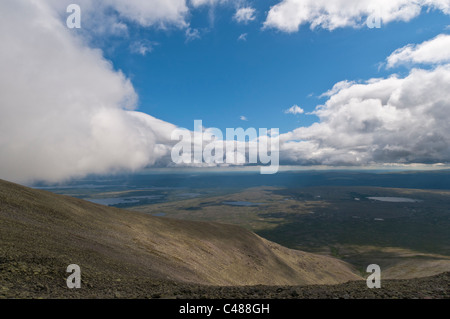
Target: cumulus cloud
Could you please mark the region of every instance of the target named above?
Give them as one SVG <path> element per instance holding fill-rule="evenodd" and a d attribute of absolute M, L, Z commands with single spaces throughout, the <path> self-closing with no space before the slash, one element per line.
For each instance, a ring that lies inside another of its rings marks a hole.
<path fill-rule="evenodd" d="M 125 1 L 119 0 L 113 0 L 111 1 L 102 1 L 107 5 L 111 6 L 123 17 L 136 22 L 143 26 L 148 26 L 157 24 L 164 28 L 168 24 L 173 24 L 182 27 L 186 26 L 185 18 L 189 11 L 185 0 L 150 0 L 146 1 L 136 0 L 129 0 Z"/>
<path fill-rule="evenodd" d="M 300 164 L 351 165 L 366 165 L 374 163 L 439 163 L 450 162 L 450 114 L 448 110 L 450 106 L 450 64 L 445 64 L 430 70 L 414 69 L 404 78 L 393 76 L 387 78 L 371 79 L 362 83 L 341 83 L 329 93 L 329 98 L 324 105 L 318 106 L 315 113 L 321 120 L 308 127 L 302 127 L 280 136 L 282 156 L 285 160 Z"/>
<path fill-rule="evenodd" d="M 110 62 L 104 59 L 102 52 L 88 47 L 65 26 L 54 10 L 43 1 L 0 1 L 0 10 L 3 14 L 0 20 L 0 37 L 3 48 L 0 53 L 0 177 L 8 180 L 21 181 L 39 180 L 56 181 L 92 173 L 108 173 L 120 170 L 135 170 L 153 163 L 167 152 L 166 145 L 174 126 L 133 110 L 137 102 L 137 96 L 131 83 L 120 71 L 114 70 Z"/>
<path fill-rule="evenodd" d="M 247 23 L 256 19 L 255 14 L 256 10 L 254 8 L 250 7 L 244 7 L 237 9 L 235 15 L 234 14 L 234 19 L 239 23 Z"/>
<path fill-rule="evenodd" d="M 287 32 L 297 32 L 302 24 L 310 24 L 310 29 L 321 28 L 331 30 L 344 27 L 356 27 L 364 25 L 368 17 L 378 16 L 384 24 L 394 21 L 408 21 L 420 14 L 422 8 L 433 9 L 439 10 L 446 14 L 450 14 L 450 2 L 446 0 L 338 0 L 332 1 L 326 0 L 283 0 L 271 8 L 264 23 L 264 28 L 275 28 Z"/>
<path fill-rule="evenodd" d="M 304 110 L 297 105 L 293 105 L 292 107 L 286 110 L 285 109 L 285 114 L 292 114 L 296 115 L 299 114 L 303 114 L 304 112 Z"/>
<path fill-rule="evenodd" d="M 189 26 L 186 20 L 189 13 L 189 9 L 186 0 L 148 0 L 144 1 L 138 0 L 129 0 L 125 1 L 119 0 L 98 0 L 94 1 L 88 0 L 78 0 L 76 3 L 81 7 L 82 13 L 85 17 L 83 20 L 84 25 L 90 32 L 107 33 L 123 32 L 123 30 L 126 26 L 123 21 L 136 23 L 141 26 L 145 27 L 154 26 L 162 28 L 167 28 L 171 26 L 182 28 Z M 42 1 L 49 4 L 58 12 L 64 12 L 68 4 L 73 3 L 73 0 L 46 0 Z"/>
<path fill-rule="evenodd" d="M 391 68 L 403 64 L 438 64 L 446 62 L 450 62 L 450 35 L 442 34 L 428 41 L 426 41 L 420 44 L 411 44 L 396 50 L 386 59 L 387 63 L 387 68 Z"/>
<path fill-rule="evenodd" d="M 241 117 L 240 115 L 240 120 L 244 121 L 248 121 L 248 118 L 247 117 L 242 115 Z"/>

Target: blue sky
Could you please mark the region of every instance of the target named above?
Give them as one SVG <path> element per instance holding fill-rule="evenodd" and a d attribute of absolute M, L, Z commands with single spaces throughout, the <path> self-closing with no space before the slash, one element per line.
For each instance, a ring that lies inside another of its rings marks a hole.
<path fill-rule="evenodd" d="M 307 126 L 319 119 L 314 115 L 300 115 L 284 114 L 285 110 L 296 104 L 309 113 L 325 99 L 318 96 L 332 88 L 335 83 L 344 80 L 363 80 L 375 77 L 385 77 L 393 72 L 379 66 L 394 50 L 410 43 L 420 43 L 441 33 L 449 23 L 449 17 L 437 11 L 424 13 L 408 22 L 394 22 L 384 25 L 380 29 L 363 27 L 358 29 L 344 28 L 331 31 L 322 29 L 311 30 L 307 25 L 302 26 L 299 32 L 285 33 L 278 30 L 262 30 L 265 13 L 274 1 L 258 1 L 255 5 L 256 19 L 246 24 L 240 24 L 233 20 L 234 8 L 230 6 L 215 7 L 214 22 L 210 19 L 211 8 L 199 8 L 192 12 L 191 27 L 200 30 L 200 37 L 187 42 L 184 30 L 170 29 L 146 28 L 136 25 L 131 25 L 128 37 L 122 38 L 113 37 L 101 42 L 106 57 L 112 61 L 115 68 L 122 70 L 131 80 L 139 96 L 139 110 L 182 127 L 193 129 L 193 121 L 200 118 L 205 126 L 223 129 L 227 127 L 279 127 L 282 134 L 301 126 Z M 154 44 L 152 52 L 142 55 L 130 52 L 130 42 L 149 41 Z M 241 34 L 247 34 L 246 40 L 237 40 Z M 406 71 L 401 67 L 394 70 L 400 74 Z M 239 120 L 242 115 L 247 117 L 248 121 Z"/>
<path fill-rule="evenodd" d="M 261 150 L 266 141 L 278 144 L 280 165 L 303 167 L 420 167 L 427 166 L 441 168 L 450 165 L 450 0 L 282 0 L 262 1 L 240 0 L 35 0 L 0 1 L 0 42 L 0 178 L 18 182 L 39 180 L 56 182 L 88 175 L 133 172 L 152 167 L 174 168 L 185 165 L 205 168 L 251 164 L 211 162 L 178 162 L 173 159 L 173 151 L 179 143 L 172 138 L 178 126 L 193 130 L 194 120 L 201 120 L 205 128 L 229 128 L 279 128 L 279 138 L 254 138 L 249 148 Z M 73 15 L 66 9 L 75 1 L 81 12 L 81 29 L 70 28 L 66 20 Z M 373 15 L 382 18 L 381 28 L 368 28 L 365 21 Z M 225 158 L 246 158 L 250 151 L 230 151 L 227 147 Z M 207 132 L 193 143 L 203 149 L 209 137 Z M 218 139 L 216 146 L 235 145 Z M 289 109 L 295 109 L 299 114 L 286 114 Z M 191 152 L 185 151 L 186 159 L 190 159 Z"/>

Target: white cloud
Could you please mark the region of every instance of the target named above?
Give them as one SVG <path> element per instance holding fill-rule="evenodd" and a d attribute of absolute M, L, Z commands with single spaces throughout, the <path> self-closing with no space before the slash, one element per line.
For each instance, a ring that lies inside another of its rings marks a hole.
<path fill-rule="evenodd" d="M 141 41 L 136 41 L 131 44 L 130 47 L 131 52 L 134 53 L 139 54 L 143 56 L 146 56 L 147 54 L 152 52 L 154 48 L 154 46 L 158 45 L 158 43 L 146 40 L 139 40 Z"/>
<path fill-rule="evenodd" d="M 293 105 L 292 107 L 284 111 L 286 112 L 283 113 L 288 114 L 292 114 L 296 115 L 299 114 L 303 114 L 304 112 L 304 110 L 297 105 Z"/>
<path fill-rule="evenodd" d="M 186 0 L 149 0 L 145 1 L 137 0 L 129 0 L 125 1 L 119 0 L 98 0 L 94 2 L 89 0 L 78 0 L 77 2 L 80 6 L 83 14 L 89 15 L 84 21 L 93 23 L 101 17 L 106 18 L 112 17 L 111 10 L 115 11 L 120 18 L 137 23 L 142 26 L 146 27 L 151 26 L 156 26 L 164 28 L 169 26 L 186 27 L 187 25 L 186 19 L 189 11 Z M 74 2 L 70 0 L 49 0 L 56 9 L 60 12 L 64 12 L 68 4 Z M 110 11 L 106 15 L 105 11 Z M 92 21 L 88 21 L 94 18 Z"/>
<path fill-rule="evenodd" d="M 120 170 L 134 170 L 152 164 L 165 154 L 171 131 L 174 126 L 133 110 L 137 102 L 137 96 L 130 81 L 119 71 L 115 71 L 110 62 L 104 59 L 101 51 L 87 47 L 81 39 L 75 36 L 73 30 L 68 29 L 55 11 L 42 1 L 17 0 L 0 2 L 0 10 L 3 14 L 0 20 L 0 39 L 3 48 L 0 52 L 0 154 L 0 178 L 17 181 L 43 180 L 56 181 L 93 173 L 108 173 Z"/>
<path fill-rule="evenodd" d="M 199 39 L 201 38 L 199 30 L 194 28 L 187 28 L 185 32 L 186 42 L 189 42 L 194 40 Z"/>
<path fill-rule="evenodd" d="M 245 116 L 240 116 L 240 120 L 244 121 L 248 121 L 247 117 Z"/>
<path fill-rule="evenodd" d="M 212 6 L 216 5 L 229 3 L 239 1 L 241 0 L 190 0 L 190 4 L 195 7 L 203 6 L 207 5 Z"/>
<path fill-rule="evenodd" d="M 133 23 L 143 27 L 154 27 L 164 29 L 173 28 L 171 27 L 183 29 L 188 27 L 189 9 L 187 4 L 187 0 L 148 0 L 144 1 L 136 0 L 98 0 L 94 1 L 88 0 L 77 0 L 76 3 L 81 7 L 82 21 L 82 28 L 79 30 L 86 39 L 96 35 L 95 41 L 98 41 L 101 36 L 109 35 L 122 36 L 128 36 L 129 25 Z M 74 1 L 72 0 L 44 0 L 43 2 L 59 13 L 60 18 L 65 20 L 66 16 L 66 7 Z"/>
<path fill-rule="evenodd" d="M 120 15 L 125 18 L 136 22 L 143 26 L 160 25 L 158 26 L 165 27 L 168 25 L 175 25 L 179 27 L 185 27 L 186 23 L 185 18 L 189 11 L 185 0 L 149 0 L 145 1 L 139 0 L 129 0 L 125 1 L 119 0 L 113 0 L 109 1 L 104 1 L 104 5 L 109 5 L 119 12 Z"/>
<path fill-rule="evenodd" d="M 234 19 L 239 23 L 247 23 L 256 19 L 255 14 L 256 10 L 254 8 L 248 7 L 244 7 L 237 9 L 236 14 L 235 12 Z"/>
<path fill-rule="evenodd" d="M 333 88 L 324 93 L 319 96 L 319 98 L 328 97 L 334 95 L 340 91 L 347 88 L 351 87 L 355 82 L 345 80 L 337 83 L 333 86 Z"/>
<path fill-rule="evenodd" d="M 428 41 L 426 41 L 420 44 L 411 44 L 396 50 L 387 58 L 387 67 L 390 68 L 403 64 L 410 64 L 414 63 L 419 64 L 436 64 L 450 62 L 450 35 L 442 34 Z"/>
<path fill-rule="evenodd" d="M 241 34 L 238 38 L 238 41 L 245 41 L 247 40 L 247 36 L 248 34 L 246 33 Z"/>
<path fill-rule="evenodd" d="M 214 5 L 222 1 L 220 0 L 191 0 L 190 3 L 195 7 L 197 7 L 205 5 Z"/>
<path fill-rule="evenodd" d="M 433 9 L 439 10 L 446 14 L 450 14 L 450 1 L 446 0 L 341 0 L 283 0 L 270 9 L 264 24 L 264 28 L 275 28 L 287 32 L 293 32 L 298 31 L 300 26 L 304 24 L 310 24 L 310 29 L 321 28 L 331 30 L 344 27 L 356 27 L 364 25 L 368 17 L 374 15 L 381 18 L 382 22 L 386 24 L 393 21 L 408 21 L 420 14 L 422 8 Z"/>
<path fill-rule="evenodd" d="M 377 163 L 446 163 L 450 162 L 450 91 L 450 64 L 439 66 L 432 70 L 413 69 L 408 76 L 401 78 L 394 76 L 388 78 L 372 79 L 362 83 L 345 82 L 347 85 L 340 85 L 330 91 L 329 98 L 324 105 L 317 107 L 315 113 L 321 121 L 308 127 L 302 127 L 280 136 L 282 154 L 279 155 L 286 161 L 299 164 L 347 165 L 365 165 Z"/>

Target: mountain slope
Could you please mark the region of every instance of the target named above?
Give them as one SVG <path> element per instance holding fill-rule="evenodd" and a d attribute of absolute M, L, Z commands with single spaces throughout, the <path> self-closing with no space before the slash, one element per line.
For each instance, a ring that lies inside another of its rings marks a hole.
<path fill-rule="evenodd" d="M 64 288 L 67 275 L 65 271 L 68 264 L 77 264 L 81 267 L 83 282 L 91 286 L 102 284 L 99 278 L 104 278 L 106 282 L 124 283 L 128 280 L 144 280 L 155 283 L 172 282 L 227 286 L 235 285 L 287 285 L 332 284 L 361 279 L 344 262 L 328 257 L 288 249 L 266 240 L 247 230 L 236 226 L 216 223 L 182 221 L 98 205 L 78 199 L 29 188 L 0 180 L 0 278 L 5 286 L 26 285 L 30 282 L 56 282 Z M 12 276 L 19 273 L 23 276 Z"/>

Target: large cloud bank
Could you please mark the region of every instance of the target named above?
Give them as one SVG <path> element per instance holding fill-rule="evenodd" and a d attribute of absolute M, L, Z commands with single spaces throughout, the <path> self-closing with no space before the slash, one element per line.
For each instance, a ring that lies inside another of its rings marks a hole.
<path fill-rule="evenodd" d="M 136 104 L 137 96 L 130 81 L 120 72 L 114 70 L 111 64 L 103 58 L 101 51 L 88 48 L 66 28 L 51 8 L 41 1 L 0 1 L 0 37 L 3 47 L 0 53 L 0 178 L 18 181 L 41 179 L 52 181 L 94 173 L 105 173 L 121 169 L 134 170 L 153 163 L 157 158 L 161 149 L 161 144 L 175 127 L 144 114 L 132 111 Z"/>
<path fill-rule="evenodd" d="M 323 95 L 329 98 L 324 104 L 317 107 L 315 113 L 321 120 L 309 127 L 302 127 L 281 136 L 283 157 L 287 162 L 308 164 L 349 165 L 364 165 L 382 163 L 450 163 L 450 68 L 449 59 L 450 53 L 449 36 L 443 34 L 420 44 L 410 44 L 393 52 L 386 60 L 388 69 L 398 65 L 412 65 L 417 64 L 431 66 L 426 69 L 412 68 L 406 77 L 400 77 L 395 74 L 388 78 L 371 79 L 361 83 L 343 81 L 338 83 L 328 92 Z"/>
<path fill-rule="evenodd" d="M 450 162 L 450 65 L 446 64 L 431 70 L 413 69 L 408 76 L 401 78 L 394 75 L 388 78 L 372 79 L 362 83 L 343 82 L 338 84 L 329 92 L 329 98 L 324 105 L 318 107 L 315 112 L 321 121 L 309 127 L 302 127 L 281 136 L 283 153 L 282 158 L 294 163 L 340 165 L 364 165 L 378 163 L 437 163 Z"/>

